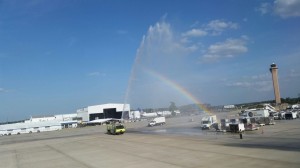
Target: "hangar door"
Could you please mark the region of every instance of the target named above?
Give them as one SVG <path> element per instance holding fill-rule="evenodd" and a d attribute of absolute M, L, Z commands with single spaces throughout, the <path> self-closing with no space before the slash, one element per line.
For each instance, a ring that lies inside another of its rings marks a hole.
<path fill-rule="evenodd" d="M 114 118 L 121 119 L 122 115 L 122 112 L 118 112 L 117 113 L 116 108 L 111 108 L 107 109 L 103 109 L 104 118 Z"/>
<path fill-rule="evenodd" d="M 102 119 L 111 118 L 121 119 L 122 117 L 122 111 L 118 112 L 117 113 L 116 108 L 109 108 L 107 109 L 103 109 L 103 113 L 98 113 L 90 114 L 89 117 L 90 117 L 90 121 L 98 119 Z M 128 111 L 124 112 L 125 115 L 126 117 L 126 113 L 128 117 L 128 115 Z M 125 118 L 127 117 L 124 118 L 128 119 L 130 117 Z"/>
<path fill-rule="evenodd" d="M 97 113 L 93 114 L 90 114 L 89 119 L 90 121 L 98 119 L 104 119 L 104 117 L 103 113 Z"/>

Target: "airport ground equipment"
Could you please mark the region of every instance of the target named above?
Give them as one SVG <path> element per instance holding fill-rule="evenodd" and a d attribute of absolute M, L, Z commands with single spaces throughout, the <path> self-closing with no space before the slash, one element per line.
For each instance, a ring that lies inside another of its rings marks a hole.
<path fill-rule="evenodd" d="M 297 113 L 290 111 L 291 112 L 286 112 L 285 115 L 285 119 L 289 120 L 292 119 L 296 119 L 297 117 Z"/>
<path fill-rule="evenodd" d="M 253 118 L 262 117 L 269 117 L 270 114 L 268 110 L 264 109 L 251 109 L 253 110 L 248 110 L 242 111 L 242 114 L 241 112 L 240 117 L 245 118 L 251 118 L 255 117 Z"/>
<path fill-rule="evenodd" d="M 275 125 L 274 117 L 268 117 L 264 118 L 265 120 L 265 124 L 268 125 Z"/>
<path fill-rule="evenodd" d="M 116 135 L 125 133 L 126 129 L 124 125 L 120 123 L 114 122 L 110 122 L 112 123 L 107 124 L 107 133 L 110 134 Z"/>
<path fill-rule="evenodd" d="M 244 124 L 242 123 L 231 123 L 230 125 L 229 123 L 230 131 L 234 133 L 244 132 L 245 130 Z"/>
<path fill-rule="evenodd" d="M 157 117 L 155 118 L 149 122 L 148 126 L 152 127 L 153 126 L 160 125 L 164 125 L 166 122 L 165 117 Z"/>
<path fill-rule="evenodd" d="M 216 115 L 211 115 L 209 116 L 204 116 L 201 120 L 201 126 L 202 130 L 207 129 L 211 129 L 214 124 L 217 123 L 217 119 Z"/>
<path fill-rule="evenodd" d="M 294 119 L 295 119 L 299 118 L 297 116 L 298 112 L 296 111 L 291 111 L 292 115 L 293 120 Z"/>
<path fill-rule="evenodd" d="M 229 119 L 221 119 L 221 130 L 224 131 L 230 131 L 229 128 L 230 128 L 229 125 L 230 124 Z"/>
<path fill-rule="evenodd" d="M 265 126 L 266 125 L 265 121 L 266 120 L 264 119 L 268 117 L 259 117 L 255 118 L 255 122 L 260 126 Z"/>
<path fill-rule="evenodd" d="M 245 130 L 245 126 L 243 122 L 243 119 L 233 118 L 231 119 L 223 119 L 219 120 L 221 121 L 221 127 L 220 131 L 227 132 L 235 132 L 233 133 L 244 132 Z"/>
<path fill-rule="evenodd" d="M 281 120 L 285 120 L 286 119 L 285 116 L 286 112 L 282 111 L 278 114 L 278 119 Z"/>
<path fill-rule="evenodd" d="M 255 118 L 245 118 L 241 119 L 241 120 L 244 125 L 246 131 L 258 130 L 259 128 L 257 125 Z"/>
<path fill-rule="evenodd" d="M 270 117 L 274 117 L 274 120 L 278 120 L 279 118 L 279 112 L 270 112 Z"/>

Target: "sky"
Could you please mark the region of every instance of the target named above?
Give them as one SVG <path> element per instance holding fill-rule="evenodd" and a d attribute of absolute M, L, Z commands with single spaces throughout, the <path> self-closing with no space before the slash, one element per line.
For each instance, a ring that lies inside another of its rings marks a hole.
<path fill-rule="evenodd" d="M 208 103 L 212 105 L 236 104 L 274 99 L 271 74 L 269 68 L 272 63 L 277 63 L 281 97 L 298 97 L 300 90 L 300 0 L 206 0 L 200 1 L 194 0 L 65 0 L 0 0 L 0 122 L 25 119 L 31 116 L 73 113 L 78 109 L 92 105 L 110 103 L 129 103 L 133 109 L 138 108 L 168 107 L 173 101 L 177 106 L 194 103 Z"/>

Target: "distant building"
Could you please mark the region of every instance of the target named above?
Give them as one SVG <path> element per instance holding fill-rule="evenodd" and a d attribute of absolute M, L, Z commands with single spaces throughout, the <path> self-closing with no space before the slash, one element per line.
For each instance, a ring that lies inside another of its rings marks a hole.
<path fill-rule="evenodd" d="M 141 112 L 138 110 L 134 111 L 130 111 L 129 115 L 129 119 L 134 120 L 140 120 L 141 118 Z"/>
<path fill-rule="evenodd" d="M 35 133 L 48 131 L 61 130 L 62 128 L 62 126 L 60 122 L 55 120 L 51 121 L 35 122 L 25 122 L 10 124 L 0 125 L 0 135 L 12 135 L 28 133 Z"/>
<path fill-rule="evenodd" d="M 25 123 L 32 122 L 36 122 L 53 121 L 69 121 L 76 120 L 77 116 L 77 113 L 72 113 L 74 114 L 62 114 L 52 115 L 46 116 L 48 115 L 42 116 L 34 116 L 30 117 L 30 119 L 29 120 L 25 120 Z"/>
<path fill-rule="evenodd" d="M 231 109 L 235 108 L 235 105 L 226 105 L 225 104 L 224 109 Z"/>
<path fill-rule="evenodd" d="M 41 132 L 50 131 L 60 130 L 63 128 L 73 128 L 77 127 L 77 114 L 75 113 L 73 114 L 63 114 L 47 116 L 34 116 L 29 119 L 22 122 L 10 124 L 6 124 L 0 125 L 0 135 L 12 135 L 28 133 L 37 133 Z"/>

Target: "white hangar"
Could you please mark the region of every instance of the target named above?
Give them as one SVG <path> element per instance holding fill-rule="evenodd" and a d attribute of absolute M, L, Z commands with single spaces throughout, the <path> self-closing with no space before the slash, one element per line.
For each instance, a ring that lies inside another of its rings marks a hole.
<path fill-rule="evenodd" d="M 90 106 L 80 109 L 77 110 L 77 117 L 82 119 L 83 122 L 87 122 L 100 119 L 114 118 L 115 119 L 129 119 L 130 104 L 116 104 L 110 103 L 108 104 L 96 105 Z"/>

